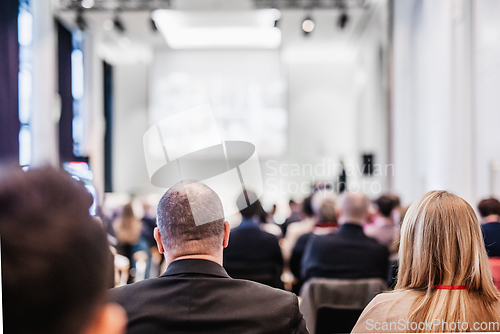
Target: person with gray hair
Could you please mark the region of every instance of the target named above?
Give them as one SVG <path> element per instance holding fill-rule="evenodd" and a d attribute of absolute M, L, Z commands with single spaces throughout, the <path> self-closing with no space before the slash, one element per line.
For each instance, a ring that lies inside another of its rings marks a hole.
<path fill-rule="evenodd" d="M 305 249 L 301 267 L 301 278 L 305 281 L 311 278 L 329 278 L 348 279 L 371 278 L 379 277 L 386 280 L 388 271 L 388 249 L 373 239 L 368 237 L 364 234 L 362 226 L 366 219 L 370 202 L 366 195 L 362 193 L 344 193 L 340 202 L 340 209 L 339 228 L 338 232 L 324 235 L 316 235 L 311 238 Z"/>
<path fill-rule="evenodd" d="M 203 183 L 194 181 L 182 181 L 168 190 L 161 199 L 158 206 L 157 228 L 153 231 L 159 252 L 164 255 L 168 267 L 164 274 L 157 278 L 152 278 L 133 284 L 111 290 L 111 298 L 123 306 L 129 318 L 127 334 L 147 333 L 151 334 L 170 333 L 289 333 L 299 334 L 307 333 L 305 322 L 298 308 L 298 299 L 294 294 L 246 280 L 232 279 L 223 268 L 223 249 L 228 245 L 230 230 L 229 224 L 224 218 L 223 206 L 217 194 Z"/>

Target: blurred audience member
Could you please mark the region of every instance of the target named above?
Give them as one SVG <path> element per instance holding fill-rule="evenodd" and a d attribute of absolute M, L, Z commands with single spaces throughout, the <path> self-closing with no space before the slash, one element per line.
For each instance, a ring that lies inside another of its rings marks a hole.
<path fill-rule="evenodd" d="M 89 208 L 92 203 L 92 198 L 83 185 L 65 173 L 49 168 L 36 169 L 32 168 L 25 172 L 17 168 L 0 168 L 0 227 L 2 259 L 3 323 L 4 333 L 43 334 L 60 334 L 75 333 L 79 334 L 124 333 L 126 321 L 125 313 L 121 307 L 107 302 L 105 294 L 112 268 L 109 249 L 103 227 L 89 215 Z"/>
<path fill-rule="evenodd" d="M 500 203 L 497 199 L 493 198 L 489 198 L 481 201 L 478 206 L 479 212 L 482 218 L 482 230 L 484 241 L 486 248 L 488 256 L 492 257 L 496 257 L 500 256 Z"/>
<path fill-rule="evenodd" d="M 397 274 L 399 266 L 398 256 L 400 245 L 401 226 L 402 226 L 405 216 L 409 207 L 400 207 L 398 211 L 399 223 L 398 222 L 399 227 L 395 239 L 394 248 L 390 255 L 390 263 L 388 279 L 388 285 L 389 289 L 394 289 L 395 285 L 397 281 Z"/>
<path fill-rule="evenodd" d="M 300 203 L 295 202 L 292 198 L 289 202 L 290 211 L 291 213 L 290 215 L 281 226 L 283 236 L 286 236 L 288 226 L 292 223 L 300 221 L 302 219 L 301 212 L 301 207 Z"/>
<path fill-rule="evenodd" d="M 378 277 L 386 280 L 388 271 L 388 260 L 389 254 L 387 248 L 364 234 L 362 226 L 367 216 L 370 201 L 363 193 L 348 193 L 344 192 L 341 202 L 340 228 L 337 232 L 324 235 L 313 235 L 305 249 L 301 267 L 301 278 L 305 281 L 310 278 L 316 277 L 321 278 L 337 278 L 342 279 L 373 278 Z"/>
<path fill-rule="evenodd" d="M 265 211 L 260 202 L 258 200 L 257 204 L 258 208 L 257 209 L 257 215 L 259 218 L 261 229 L 276 236 L 280 240 L 282 236 L 282 231 L 280 227 L 274 221 L 271 214 Z M 273 209 L 274 211 L 276 206 L 275 205 Z"/>
<path fill-rule="evenodd" d="M 373 223 L 366 226 L 364 230 L 366 235 L 375 239 L 381 244 L 387 247 L 391 252 L 394 248 L 394 241 L 397 234 L 398 228 L 393 219 L 393 211 L 396 205 L 394 198 L 386 195 L 381 196 L 374 202 L 377 209 L 376 217 Z"/>
<path fill-rule="evenodd" d="M 312 208 L 312 203 L 311 203 L 313 195 L 310 195 L 303 200 L 302 205 L 302 220 L 298 222 L 291 223 L 287 229 L 287 235 L 283 239 L 281 246 L 284 260 L 286 264 L 289 264 L 293 248 L 294 248 L 297 241 L 301 235 L 311 232 L 316 224 L 316 220 L 315 215 Z"/>
<path fill-rule="evenodd" d="M 317 214 L 317 223 L 313 231 L 300 236 L 293 249 L 290 261 L 290 267 L 291 271 L 296 278 L 298 278 L 298 282 L 293 287 L 294 292 L 299 293 L 303 282 L 300 278 L 301 272 L 301 263 L 306 246 L 312 235 L 323 235 L 336 232 L 338 224 L 336 210 L 336 202 L 331 198 L 325 198 L 322 203 Z"/>
<path fill-rule="evenodd" d="M 147 257 L 146 263 L 145 274 L 144 278 L 146 279 L 150 277 L 151 268 L 152 262 L 152 254 L 151 249 L 155 247 L 156 244 L 154 238 L 153 233 L 156 226 L 156 218 L 151 212 L 151 206 L 146 200 L 143 202 L 144 214 L 141 220 L 142 224 L 141 232 L 139 239 L 137 243 L 133 248 L 133 253 L 140 251 L 144 252 Z"/>
<path fill-rule="evenodd" d="M 241 194 L 236 202 L 242 216 L 242 221 L 239 226 L 232 230 L 228 246 L 224 250 L 224 267 L 231 277 L 250 280 L 278 288 L 284 288 L 281 276 L 283 269 L 283 259 L 277 238 L 273 235 L 265 231 L 261 230 L 258 215 L 258 209 L 260 204 L 255 195 L 247 190 L 248 200 L 254 203 L 247 207 L 247 199 L 245 194 Z"/>
<path fill-rule="evenodd" d="M 135 262 L 133 256 L 135 248 L 138 244 L 142 228 L 142 222 L 134 214 L 132 203 L 129 203 L 124 206 L 120 215 L 113 222 L 113 227 L 115 234 L 118 243 L 116 247 L 119 254 L 126 256 L 129 260 L 131 269 L 135 268 Z M 134 279 L 134 271 L 131 271 L 131 274 L 129 278 L 129 283 Z"/>
<path fill-rule="evenodd" d="M 354 333 L 380 332 L 381 326 L 376 329 L 369 324 L 387 324 L 385 332 L 414 332 L 493 331 L 499 332 L 500 307 L 499 293 L 494 284 L 482 238 L 479 222 L 473 209 L 466 201 L 445 191 L 432 191 L 421 197 L 410 206 L 403 223 L 401 237 L 398 279 L 395 292 L 381 294 L 374 298 L 365 309 L 353 330 Z M 396 324 L 389 328 L 390 323 Z"/>
<path fill-rule="evenodd" d="M 223 247 L 227 247 L 230 230 L 229 223 L 225 222 L 222 204 L 217 194 L 204 184 L 192 181 L 185 181 L 175 185 L 165 193 L 158 206 L 158 228 L 154 230 L 159 252 L 164 254 L 168 267 L 165 273 L 159 278 L 153 278 L 112 290 L 112 297 L 125 307 L 129 317 L 128 334 L 159 333 L 185 334 L 196 333 L 232 334 L 237 333 L 286 333 L 303 334 L 307 333 L 304 320 L 298 308 L 298 298 L 290 293 L 245 280 L 231 279 L 222 266 L 223 258 Z M 197 226 L 194 217 L 211 222 Z M 277 239 L 269 234 L 269 239 L 277 243 Z M 258 227 L 254 230 L 264 233 Z M 251 252 L 258 249 L 247 249 Z"/>

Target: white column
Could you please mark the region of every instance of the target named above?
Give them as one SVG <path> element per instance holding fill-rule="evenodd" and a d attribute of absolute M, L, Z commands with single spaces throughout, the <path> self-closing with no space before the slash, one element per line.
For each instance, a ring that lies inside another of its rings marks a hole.
<path fill-rule="evenodd" d="M 474 204 L 476 200 L 474 192 L 474 118 L 472 99 L 472 52 L 471 41 L 472 25 L 470 9 L 472 0 L 409 0 L 407 1 L 395 1 L 393 107 L 393 122 L 392 137 L 393 159 L 395 167 L 394 191 L 402 196 L 404 203 L 408 204 L 427 191 L 441 189 L 447 190 L 465 198 Z"/>
<path fill-rule="evenodd" d="M 89 158 L 89 163 L 94 175 L 93 183 L 99 195 L 100 202 L 102 201 L 104 192 L 104 142 L 105 130 L 103 84 L 103 63 L 97 52 L 97 45 L 100 37 L 96 30 L 90 29 L 85 31 L 83 48 L 84 58 L 85 95 L 83 100 L 84 118 L 87 139 L 85 145 L 85 151 Z"/>
<path fill-rule="evenodd" d="M 58 146 L 58 130 L 57 126 L 60 114 L 60 104 L 57 91 L 57 43 L 54 19 L 52 13 L 52 1 L 48 0 L 31 1 L 31 8 L 33 16 L 33 105 L 30 125 L 32 132 L 32 151 L 31 166 L 50 165 L 57 165 L 59 161 Z"/>

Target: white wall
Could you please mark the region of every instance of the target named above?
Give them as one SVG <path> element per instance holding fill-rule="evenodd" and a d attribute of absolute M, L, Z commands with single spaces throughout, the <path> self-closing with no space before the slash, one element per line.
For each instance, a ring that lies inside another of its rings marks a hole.
<path fill-rule="evenodd" d="M 134 65 L 114 65 L 113 70 L 113 134 L 112 143 L 113 157 L 112 161 L 113 167 L 113 192 L 125 192 L 133 194 L 142 193 L 149 188 L 149 181 L 143 151 L 143 136 L 148 128 L 147 119 L 147 104 L 148 78 L 147 65 L 141 64 Z"/>
<path fill-rule="evenodd" d="M 337 165 L 340 159 L 352 166 L 348 181 L 364 186 L 373 196 L 387 190 L 387 177 L 383 175 L 367 177 L 360 174 L 357 169 L 361 167 L 361 157 L 363 153 L 375 153 L 375 163 L 385 166 L 388 162 L 386 95 L 383 62 L 386 39 L 385 2 L 381 1 L 381 5 L 373 7 L 368 14 L 358 10 L 351 13 L 351 21 L 345 30 L 337 29 L 336 22 L 339 12 L 335 10 L 314 11 L 310 13 L 316 21 L 316 28 L 310 36 L 305 37 L 300 27 L 306 13 L 301 10 L 284 11 L 279 25 L 283 33 L 282 46 L 278 52 L 282 71 L 287 83 L 285 106 L 288 112 L 287 149 L 284 155 L 260 160 L 265 184 L 264 204 L 268 206 L 272 203 L 279 202 L 286 208 L 286 203 L 290 197 L 302 198 L 306 194 L 295 186 L 310 186 L 316 181 L 336 181 L 339 170 Z M 148 179 L 142 148 L 142 136 L 149 124 L 146 110 L 150 110 L 152 100 L 147 98 L 151 88 L 158 84 L 157 71 L 152 65 L 116 65 L 114 69 L 115 123 L 113 169 L 114 191 L 140 193 L 154 190 Z M 311 176 L 308 171 L 290 175 L 293 164 L 318 166 Z M 172 59 L 175 51 L 163 48 L 156 53 L 157 57 L 170 53 L 164 60 Z M 283 173 L 274 174 L 274 169 L 283 165 Z M 330 172 L 321 170 L 326 165 L 336 169 Z M 229 63 L 234 53 L 228 52 L 226 56 Z M 225 55 L 219 51 L 223 63 Z"/>
<path fill-rule="evenodd" d="M 466 199 L 474 206 L 480 199 L 490 195 L 490 161 L 500 161 L 500 146 L 495 138 L 497 126 L 500 122 L 498 86 L 500 73 L 499 60 L 500 24 L 498 20 L 500 9 L 498 2 L 465 0 L 453 1 L 407 0 L 409 1 L 395 1 L 394 28 L 393 115 L 394 122 L 392 147 L 395 167 L 394 190 L 402 196 L 403 202 L 408 204 L 422 194 L 430 190 L 439 189 L 449 190 Z"/>
<path fill-rule="evenodd" d="M 490 171 L 491 163 L 500 161 L 500 146 L 498 136 L 500 121 L 500 8 L 500 2 L 492 0 L 475 0 L 474 5 L 474 48 L 475 84 L 474 89 L 475 93 L 474 104 L 476 115 L 474 125 L 475 135 L 475 168 L 476 178 L 475 187 L 477 200 L 493 195 L 500 199 L 499 171 L 495 173 L 497 182 L 493 184 L 494 178 Z"/>

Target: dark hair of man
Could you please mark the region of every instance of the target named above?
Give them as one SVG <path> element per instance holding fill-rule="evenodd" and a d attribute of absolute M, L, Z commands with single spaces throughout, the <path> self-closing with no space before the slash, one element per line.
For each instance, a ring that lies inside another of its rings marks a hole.
<path fill-rule="evenodd" d="M 50 168 L 32 168 L 25 172 L 20 168 L 2 166 L 0 170 L 0 227 L 2 258 L 4 329 L 6 333 L 40 334 L 45 333 L 58 334 L 81 333 L 90 322 L 99 304 L 105 302 L 106 285 L 112 264 L 109 257 L 109 249 L 103 228 L 88 213 L 93 199 L 82 183 L 70 177 L 67 173 Z"/>
<path fill-rule="evenodd" d="M 176 256 L 183 255 L 188 255 L 214 252 L 222 246 L 224 231 L 224 213 L 222 204 L 219 197 L 211 188 L 200 182 L 188 180 L 177 183 L 166 192 L 160 200 L 157 209 L 157 223 L 165 250 L 171 252 Z M 208 222 L 197 225 L 196 222 Z"/>
<path fill-rule="evenodd" d="M 303 200 L 302 206 L 302 210 L 303 214 L 307 217 L 312 217 L 314 216 L 314 212 L 312 206 L 312 195 L 310 195 Z"/>
<path fill-rule="evenodd" d="M 250 191 L 246 190 L 244 190 L 242 194 L 238 197 L 237 202 L 237 206 L 243 218 L 250 219 L 257 215 L 259 211 L 260 202 L 258 200 L 256 194 Z M 253 202 L 248 207 L 247 203 L 247 197 L 250 202 Z"/>
<path fill-rule="evenodd" d="M 497 199 L 493 198 L 489 198 L 489 199 L 482 200 L 478 205 L 478 209 L 482 217 L 486 217 L 492 215 L 499 215 L 500 217 L 500 203 Z"/>
<path fill-rule="evenodd" d="M 387 218 L 391 217 L 392 210 L 395 208 L 395 203 L 394 199 L 389 196 L 385 195 L 381 195 L 376 201 L 375 199 L 375 203 L 377 206 L 381 215 Z"/>

